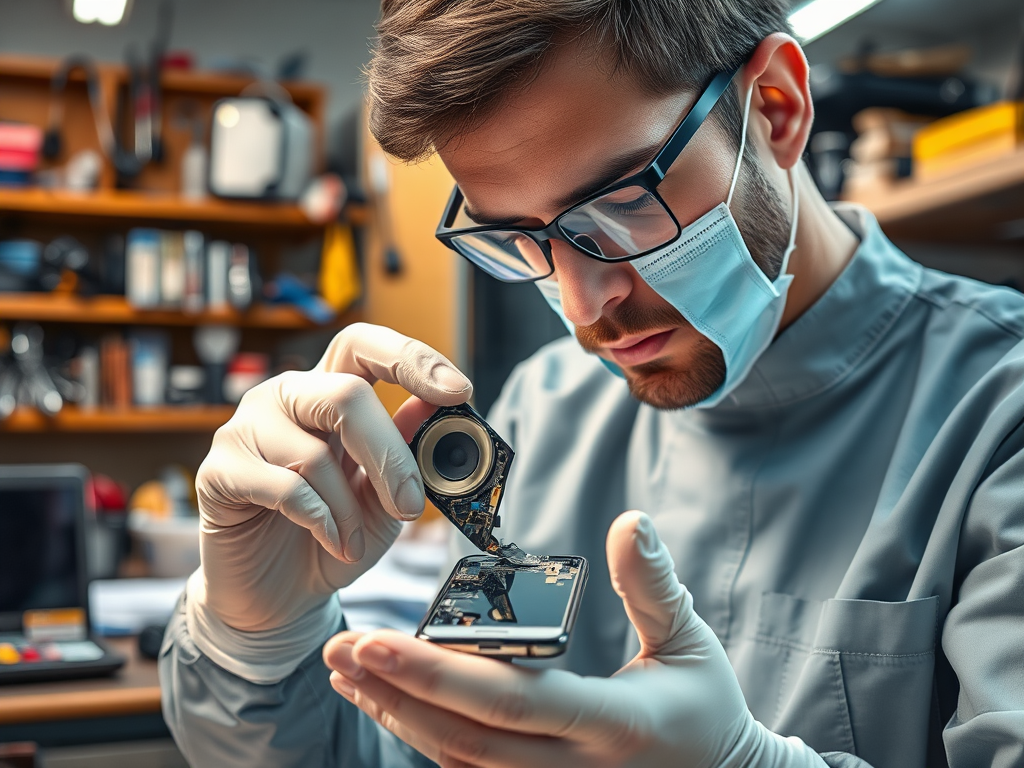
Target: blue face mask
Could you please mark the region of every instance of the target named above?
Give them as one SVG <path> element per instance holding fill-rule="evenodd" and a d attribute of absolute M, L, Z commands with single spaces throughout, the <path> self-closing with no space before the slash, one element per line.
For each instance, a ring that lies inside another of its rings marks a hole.
<path fill-rule="evenodd" d="M 794 251 L 799 209 L 799 198 L 795 167 L 790 170 L 790 182 L 793 193 L 793 215 L 789 242 L 783 256 L 779 277 L 771 282 L 752 259 L 730 210 L 744 153 L 752 92 L 752 86 L 746 97 L 739 154 L 726 201 L 683 229 L 675 240 L 657 251 L 631 262 L 643 280 L 682 314 L 694 328 L 721 349 L 726 365 L 726 380 L 713 394 L 693 407 L 710 408 L 722 401 L 748 376 L 754 364 L 772 341 L 780 325 L 792 276 L 787 271 L 790 255 Z M 562 311 L 558 282 L 548 279 L 535 283 L 548 303 L 572 334 L 575 330 Z M 620 368 L 602 359 L 607 368 L 621 376 Z"/>

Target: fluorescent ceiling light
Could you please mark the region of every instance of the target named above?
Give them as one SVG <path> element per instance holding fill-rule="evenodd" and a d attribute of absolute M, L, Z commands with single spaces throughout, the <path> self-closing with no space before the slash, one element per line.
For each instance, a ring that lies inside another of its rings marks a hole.
<path fill-rule="evenodd" d="M 879 0 L 810 0 L 789 14 L 789 20 L 797 37 L 806 43 L 814 40 L 881 1 Z"/>
<path fill-rule="evenodd" d="M 77 21 L 87 24 L 97 22 L 106 26 L 113 26 L 119 24 L 124 18 L 128 0 L 74 0 L 72 11 L 74 17 Z"/>

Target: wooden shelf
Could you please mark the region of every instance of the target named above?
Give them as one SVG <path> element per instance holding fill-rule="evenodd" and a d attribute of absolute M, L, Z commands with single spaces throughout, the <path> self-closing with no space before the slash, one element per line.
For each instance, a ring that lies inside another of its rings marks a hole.
<path fill-rule="evenodd" d="M 209 93 L 216 96 L 235 95 L 258 80 L 255 76 L 202 70 L 164 69 L 161 74 L 161 89 L 167 91 L 185 91 L 189 93 Z M 54 58 L 5 54 L 0 56 L 0 68 L 6 77 L 13 77 L 45 81 L 47 88 L 60 60 Z M 279 84 L 296 100 L 309 100 L 322 97 L 324 87 L 318 83 L 284 81 Z M 101 74 L 109 73 L 126 81 L 129 76 L 123 65 L 100 62 L 95 65 Z M 71 81 L 81 81 L 85 78 L 79 70 L 71 74 Z"/>
<path fill-rule="evenodd" d="M 20 408 L 4 421 L 0 421 L 0 432 L 74 432 L 91 433 L 114 432 L 128 433 L 135 432 L 212 432 L 228 421 L 234 411 L 234 406 L 167 406 L 149 409 L 137 409 L 118 411 L 101 409 L 93 410 L 82 410 L 69 406 L 50 419 L 35 409 Z"/>
<path fill-rule="evenodd" d="M 1022 237 L 1024 226 L 1024 146 L 1016 152 L 950 175 L 926 182 L 911 180 L 897 184 L 890 190 L 850 199 L 866 206 L 873 212 L 889 235 L 898 238 L 927 241 L 1005 242 Z"/>
<path fill-rule="evenodd" d="M 126 191 L 101 191 L 76 193 L 35 188 L 21 189 L 0 189 L 0 214 L 16 213 L 52 217 L 77 218 L 99 218 L 202 225 L 213 223 L 267 229 L 307 230 L 312 231 L 322 229 L 322 225 L 311 222 L 298 206 L 286 204 L 225 201 L 215 198 L 193 201 L 175 196 Z M 347 210 L 351 224 L 360 225 L 367 221 L 368 215 L 364 205 L 352 205 Z"/>
<path fill-rule="evenodd" d="M 191 326 L 213 324 L 226 324 L 252 328 L 291 330 L 341 327 L 359 320 L 359 311 L 345 312 L 329 324 L 322 326 L 313 323 L 294 307 L 285 305 L 257 304 L 243 313 L 235 310 L 208 311 L 192 314 L 176 310 L 149 310 L 133 308 L 122 296 L 104 296 L 86 297 L 40 293 L 0 293 L 0 320 L 26 320 L 75 323 Z"/>

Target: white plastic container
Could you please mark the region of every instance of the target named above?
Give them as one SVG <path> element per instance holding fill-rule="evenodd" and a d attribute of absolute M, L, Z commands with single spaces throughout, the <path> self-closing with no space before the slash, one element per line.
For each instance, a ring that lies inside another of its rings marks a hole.
<path fill-rule="evenodd" d="M 200 566 L 199 525 L 199 517 L 175 517 L 160 519 L 143 514 L 133 514 L 129 516 L 128 527 L 133 537 L 140 543 L 143 554 L 149 566 L 151 576 L 160 578 L 188 576 Z"/>

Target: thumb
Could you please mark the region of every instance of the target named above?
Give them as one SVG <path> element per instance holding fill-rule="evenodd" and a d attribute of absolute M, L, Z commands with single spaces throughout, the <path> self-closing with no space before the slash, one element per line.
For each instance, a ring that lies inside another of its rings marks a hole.
<path fill-rule="evenodd" d="M 710 631 L 693 610 L 692 597 L 675 575 L 674 564 L 666 546 L 660 539 L 649 516 L 639 510 L 622 513 L 612 524 L 607 537 L 606 548 L 612 586 L 624 602 L 625 609 L 640 638 L 642 656 L 650 656 L 669 649 L 674 653 L 698 638 L 689 637 L 694 630 L 699 633 L 702 628 Z"/>

